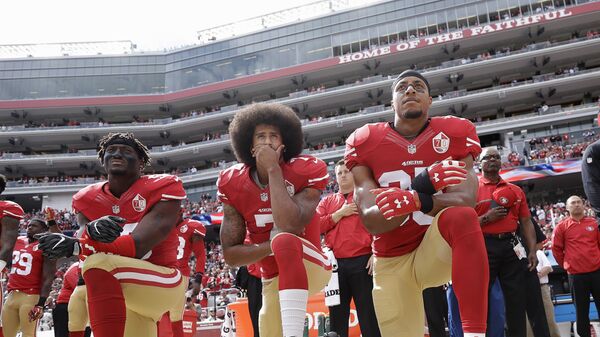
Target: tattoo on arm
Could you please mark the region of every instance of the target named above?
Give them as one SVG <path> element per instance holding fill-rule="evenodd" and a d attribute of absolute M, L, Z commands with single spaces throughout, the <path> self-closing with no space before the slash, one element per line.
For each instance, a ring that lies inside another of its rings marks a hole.
<path fill-rule="evenodd" d="M 246 229 L 245 222 L 243 218 L 236 209 L 229 205 L 225 204 L 224 207 L 224 212 L 223 219 L 220 231 L 220 238 L 223 249 L 238 245 L 243 244 L 246 234 Z"/>

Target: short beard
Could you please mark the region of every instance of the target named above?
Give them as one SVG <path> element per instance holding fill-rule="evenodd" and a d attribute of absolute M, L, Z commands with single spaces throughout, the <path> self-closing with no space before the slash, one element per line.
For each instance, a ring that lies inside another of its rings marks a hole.
<path fill-rule="evenodd" d="M 423 115 L 423 111 L 421 110 L 409 110 L 405 112 L 403 117 L 406 119 L 418 119 L 422 117 Z"/>
<path fill-rule="evenodd" d="M 125 169 L 114 169 L 109 171 L 110 175 L 115 176 L 126 176 L 130 173 Z"/>

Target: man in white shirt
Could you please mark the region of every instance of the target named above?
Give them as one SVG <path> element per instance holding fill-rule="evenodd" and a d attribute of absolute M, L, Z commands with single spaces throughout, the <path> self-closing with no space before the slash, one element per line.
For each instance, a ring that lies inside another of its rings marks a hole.
<path fill-rule="evenodd" d="M 543 226 L 546 222 L 546 216 L 544 211 L 542 207 L 538 206 L 537 208 L 536 215 L 538 219 L 538 223 Z"/>
<path fill-rule="evenodd" d="M 544 309 L 546 316 L 551 337 L 560 337 L 560 333 L 554 317 L 554 308 L 551 297 L 551 290 L 548 281 L 549 281 L 548 274 L 552 272 L 553 269 L 545 253 L 541 250 L 537 250 L 536 253 L 538 261 L 537 270 L 538 276 L 540 281 L 542 297 L 544 305 Z M 528 322 L 527 336 L 534 336 Z"/>

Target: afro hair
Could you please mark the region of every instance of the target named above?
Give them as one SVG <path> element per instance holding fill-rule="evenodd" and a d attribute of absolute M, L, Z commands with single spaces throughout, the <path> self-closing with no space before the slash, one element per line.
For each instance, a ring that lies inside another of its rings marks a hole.
<path fill-rule="evenodd" d="M 281 104 L 273 103 L 255 103 L 237 112 L 233 120 L 229 126 L 229 132 L 233 148 L 237 161 L 252 167 L 256 167 L 256 161 L 251 152 L 255 128 L 259 125 L 269 125 L 277 127 L 280 131 L 285 149 L 283 153 L 284 161 L 288 161 L 292 158 L 298 156 L 303 151 L 304 139 L 301 123 L 299 118 L 291 108 Z"/>

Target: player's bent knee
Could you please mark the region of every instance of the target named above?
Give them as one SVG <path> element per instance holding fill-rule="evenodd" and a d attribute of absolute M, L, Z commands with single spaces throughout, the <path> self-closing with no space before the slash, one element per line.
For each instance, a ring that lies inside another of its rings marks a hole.
<path fill-rule="evenodd" d="M 302 243 L 301 239 L 297 236 L 293 234 L 289 233 L 279 233 L 275 235 L 271 241 L 271 248 L 275 256 L 285 252 L 286 255 L 289 251 L 293 250 L 297 251 L 302 252 Z"/>
<path fill-rule="evenodd" d="M 110 271 L 114 268 L 113 263 L 114 255 L 107 254 L 103 253 L 99 253 L 88 256 L 82 268 L 82 273 L 84 273 L 88 270 L 95 268 L 96 269 L 100 269 Z"/>
<path fill-rule="evenodd" d="M 476 211 L 470 207 L 464 207 L 451 207 L 444 210 L 438 220 L 438 228 L 443 237 L 447 239 L 458 238 L 464 235 L 474 232 L 480 232 L 481 230 Z"/>

